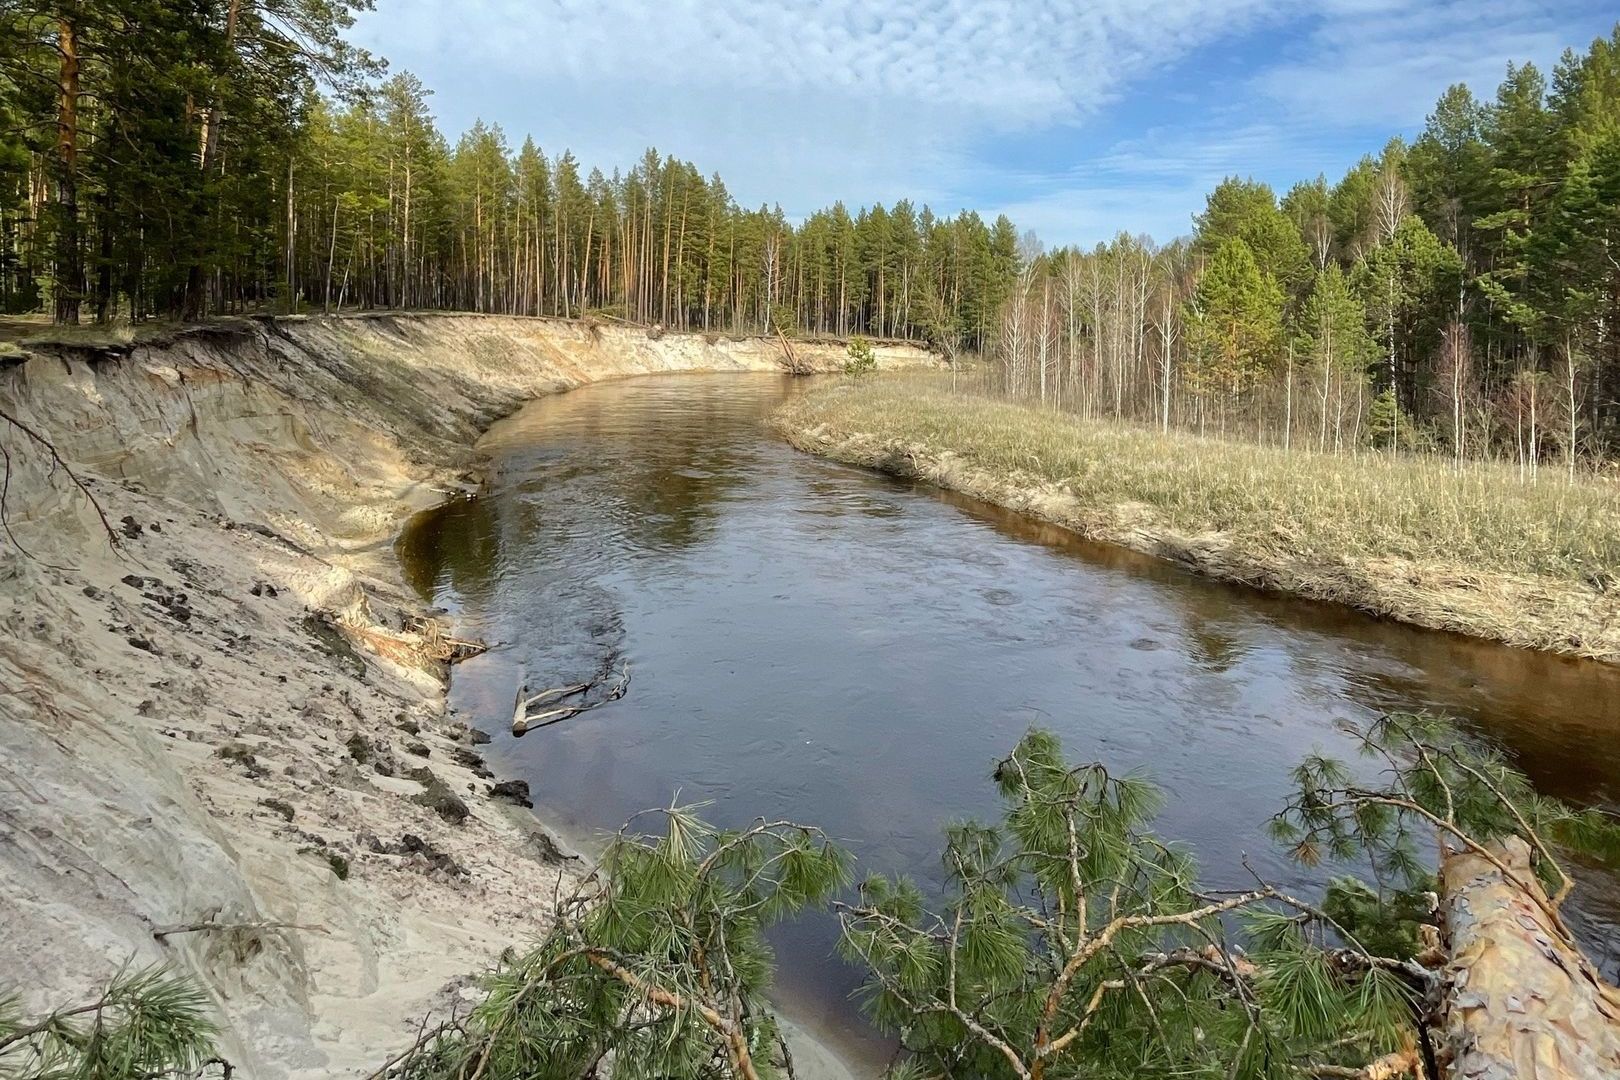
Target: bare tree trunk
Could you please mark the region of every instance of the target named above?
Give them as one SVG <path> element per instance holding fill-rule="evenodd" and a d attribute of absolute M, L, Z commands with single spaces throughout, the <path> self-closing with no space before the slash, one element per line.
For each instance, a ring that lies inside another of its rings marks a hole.
<path fill-rule="evenodd" d="M 1577 362 L 1573 347 L 1571 334 L 1566 332 L 1565 352 L 1566 374 L 1566 404 L 1568 416 L 1567 441 L 1566 448 L 1567 482 L 1573 486 L 1575 479 L 1575 472 L 1578 411 L 1576 396 L 1577 380 Z"/>
<path fill-rule="evenodd" d="M 341 200 L 339 196 L 334 196 L 334 209 L 332 225 L 329 240 L 329 250 L 325 281 L 323 301 L 323 311 L 329 313 L 331 309 L 332 279 L 335 259 L 335 249 Z"/>
<path fill-rule="evenodd" d="M 1524 430 L 1523 387 L 1515 387 L 1514 397 L 1515 409 L 1515 444 L 1518 467 L 1519 479 L 1522 484 L 1526 477 L 1526 457 L 1524 439 Z"/>
<path fill-rule="evenodd" d="M 1174 346 L 1176 338 L 1174 316 L 1173 294 L 1167 288 L 1161 309 L 1161 359 L 1162 377 L 1161 400 L 1161 432 L 1168 435 L 1170 422 L 1171 389 L 1173 373 Z"/>
<path fill-rule="evenodd" d="M 1453 415 L 1453 430 L 1455 462 L 1460 468 L 1465 452 L 1465 436 L 1462 402 L 1462 371 L 1460 365 L 1454 365 L 1452 381 Z"/>
<path fill-rule="evenodd" d="M 287 176 L 286 207 L 286 226 L 287 230 L 286 253 L 286 276 L 288 308 L 290 314 L 295 312 L 297 307 L 296 294 L 296 214 L 294 194 L 294 158 L 289 154 Z"/>
<path fill-rule="evenodd" d="M 1357 393 L 1352 440 L 1353 456 L 1359 452 L 1360 427 L 1366 412 L 1364 397 L 1364 392 L 1366 388 L 1366 378 L 1358 376 L 1356 385 Z"/>
<path fill-rule="evenodd" d="M 1039 390 L 1040 402 L 1044 406 L 1047 400 L 1047 373 L 1050 315 L 1050 283 L 1049 278 L 1044 287 L 1040 329 L 1038 342 Z"/>
<path fill-rule="evenodd" d="M 1323 380 L 1321 396 L 1321 412 L 1319 428 L 1318 452 L 1325 452 L 1329 409 L 1329 400 L 1333 367 L 1331 361 L 1331 341 L 1328 350 L 1321 358 L 1323 367 Z"/>
<path fill-rule="evenodd" d="M 80 320 L 80 308 L 85 286 L 77 195 L 78 104 L 80 95 L 80 65 L 78 28 L 71 15 L 63 13 L 58 20 L 58 48 L 59 58 L 57 134 L 55 164 L 55 200 L 58 219 L 56 223 L 53 294 L 55 323 L 76 325 Z"/>
<path fill-rule="evenodd" d="M 1536 381 L 1533 377 L 1530 381 L 1529 444 L 1529 462 L 1530 478 L 1533 483 L 1538 479 L 1539 457 L 1538 396 L 1538 387 Z"/>
<path fill-rule="evenodd" d="M 1395 282 L 1393 269 L 1388 280 L 1387 293 L 1388 312 L 1387 317 L 1388 349 L 1388 363 L 1391 381 L 1392 420 L 1391 435 L 1391 448 L 1398 451 L 1399 447 L 1400 394 L 1397 364 L 1397 355 L 1395 329 Z"/>
<path fill-rule="evenodd" d="M 207 175 L 216 163 L 221 129 L 225 119 L 225 112 L 222 101 L 224 76 L 215 81 L 213 100 L 205 112 L 200 161 L 202 174 Z M 241 0 L 230 0 L 227 11 L 226 28 L 226 49 L 228 55 L 234 48 L 239 19 Z"/>
<path fill-rule="evenodd" d="M 1291 435 L 1293 419 L 1293 345 L 1289 344 L 1287 355 L 1285 423 L 1283 445 L 1285 452 L 1291 449 Z"/>
<path fill-rule="evenodd" d="M 221 129 L 226 118 L 223 104 L 225 75 L 221 73 L 216 79 L 211 102 L 205 113 L 199 153 L 200 175 L 205 183 L 216 169 Z M 185 312 L 187 318 L 194 319 L 201 316 L 207 307 L 204 293 L 206 286 L 204 269 L 200 261 L 193 261 L 187 272 Z M 226 33 L 226 55 L 233 55 L 239 17 L 241 0 L 231 0 L 227 10 Z"/>

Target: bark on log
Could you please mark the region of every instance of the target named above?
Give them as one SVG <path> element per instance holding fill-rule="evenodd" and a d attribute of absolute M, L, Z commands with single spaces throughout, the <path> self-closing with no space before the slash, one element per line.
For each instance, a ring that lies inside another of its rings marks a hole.
<path fill-rule="evenodd" d="M 1553 927 L 1544 910 L 1545 895 L 1530 896 L 1481 855 L 1467 851 L 1450 853 L 1442 859 L 1443 917 L 1447 947 L 1445 1013 L 1441 1020 L 1446 1075 L 1457 1080 L 1613 1080 L 1620 1075 L 1620 991 L 1603 980 L 1591 962 Z M 1517 837 L 1487 845 L 1518 879 L 1533 882 L 1529 848 Z"/>

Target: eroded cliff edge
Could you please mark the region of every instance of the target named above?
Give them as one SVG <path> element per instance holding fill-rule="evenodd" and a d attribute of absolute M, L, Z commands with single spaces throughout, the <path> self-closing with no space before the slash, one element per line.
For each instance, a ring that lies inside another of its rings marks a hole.
<path fill-rule="evenodd" d="M 0 986 L 23 988 L 29 1008 L 79 1001 L 123 964 L 168 961 L 195 974 L 215 998 L 227 1027 L 223 1050 L 245 1076 L 363 1075 L 412 1035 L 411 1021 L 506 945 L 540 932 L 558 876 L 572 873 L 531 815 L 494 798 L 471 731 L 447 715 L 431 629 L 399 580 L 389 544 L 405 518 L 471 483 L 477 433 L 526 399 L 603 379 L 655 372 L 782 369 L 779 343 L 537 319 L 415 314 L 222 323 L 131 346 L 36 345 L 0 365 L 0 436 L 7 457 L 0 575 Z M 796 358 L 829 370 L 844 360 L 837 344 L 796 343 Z M 928 363 L 921 349 L 879 346 L 880 365 Z M 105 511 L 117 541 L 113 546 L 77 477 Z"/>

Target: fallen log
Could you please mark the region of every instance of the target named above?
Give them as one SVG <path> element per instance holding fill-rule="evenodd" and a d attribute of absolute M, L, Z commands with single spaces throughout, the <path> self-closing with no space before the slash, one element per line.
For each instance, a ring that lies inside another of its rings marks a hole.
<path fill-rule="evenodd" d="M 1444 1075 L 1461 1080 L 1613 1080 L 1620 1075 L 1620 990 L 1603 979 L 1589 959 L 1557 928 L 1547 914 L 1549 901 L 1534 879 L 1529 846 L 1516 836 L 1485 845 L 1491 857 L 1469 850 L 1446 853 L 1441 864 L 1442 901 L 1441 914 L 1446 951 L 1439 1051 Z"/>

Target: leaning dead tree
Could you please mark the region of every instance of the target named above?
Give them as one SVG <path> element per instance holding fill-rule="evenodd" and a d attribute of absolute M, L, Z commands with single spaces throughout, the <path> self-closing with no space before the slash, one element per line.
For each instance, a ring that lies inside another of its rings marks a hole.
<path fill-rule="evenodd" d="M 780 360 L 787 373 L 795 375 L 806 375 L 814 373 L 814 367 L 807 359 L 803 358 L 795 348 L 780 326 L 774 327 L 782 354 Z"/>

